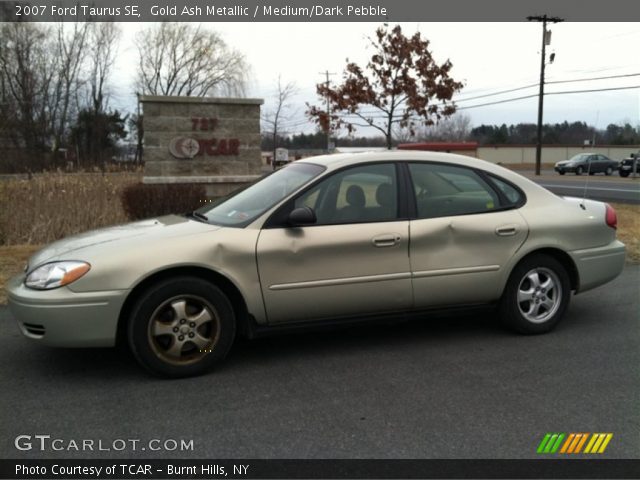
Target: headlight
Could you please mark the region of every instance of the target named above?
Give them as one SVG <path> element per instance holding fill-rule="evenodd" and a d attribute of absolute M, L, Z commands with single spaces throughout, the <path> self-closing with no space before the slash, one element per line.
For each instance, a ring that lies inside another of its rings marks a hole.
<path fill-rule="evenodd" d="M 57 288 L 70 284 L 81 277 L 89 271 L 91 267 L 89 263 L 78 261 L 62 261 L 45 264 L 37 268 L 28 275 L 25 281 L 25 285 L 30 288 L 42 290 Z"/>

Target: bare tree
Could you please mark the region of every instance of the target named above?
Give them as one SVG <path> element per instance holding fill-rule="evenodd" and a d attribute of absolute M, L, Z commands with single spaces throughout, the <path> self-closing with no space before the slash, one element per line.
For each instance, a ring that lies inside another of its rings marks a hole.
<path fill-rule="evenodd" d="M 163 23 L 142 31 L 137 35 L 136 40 L 139 56 L 137 91 L 142 94 L 186 96 L 204 96 L 216 94 L 244 95 L 247 73 L 247 65 L 243 55 L 228 46 L 218 33 L 187 23 Z"/>
<path fill-rule="evenodd" d="M 89 39 L 89 49 L 92 53 L 90 60 L 88 82 L 89 107 L 96 113 L 105 111 L 108 105 L 108 91 L 106 85 L 108 78 L 112 71 L 116 58 L 121 31 L 117 23 L 112 22 L 92 23 Z"/>
<path fill-rule="evenodd" d="M 280 75 L 277 82 L 277 89 L 275 93 L 275 106 L 270 110 L 266 111 L 262 118 L 265 134 L 272 137 L 273 145 L 273 162 L 274 168 L 279 135 L 286 133 L 283 129 L 283 124 L 291 120 L 293 114 L 292 107 L 290 103 L 291 98 L 297 93 L 297 89 L 294 83 L 290 82 L 283 86 Z"/>
<path fill-rule="evenodd" d="M 79 77 L 85 56 L 90 22 L 75 22 L 69 31 L 64 24 L 57 25 L 57 40 L 55 54 L 58 60 L 58 70 L 56 78 L 55 92 L 53 97 L 51 107 L 52 111 L 51 118 L 53 134 L 53 140 L 52 151 L 57 151 L 60 147 L 64 137 L 70 126 L 70 119 L 75 117 L 79 109 L 77 92 L 80 92 L 80 81 Z"/>
<path fill-rule="evenodd" d="M 3 90 L 3 116 L 5 121 L 4 130 L 16 148 L 25 148 L 31 152 L 41 149 L 46 145 L 51 130 L 50 113 L 52 88 L 56 80 L 58 70 L 56 57 L 52 52 L 55 46 L 51 40 L 50 27 L 35 23 L 5 23 L 0 26 L 0 74 Z"/>

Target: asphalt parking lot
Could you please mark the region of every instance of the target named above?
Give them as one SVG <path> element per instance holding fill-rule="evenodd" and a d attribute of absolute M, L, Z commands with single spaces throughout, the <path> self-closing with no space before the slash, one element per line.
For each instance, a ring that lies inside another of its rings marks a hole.
<path fill-rule="evenodd" d="M 151 458 L 155 457 L 200 458 L 532 458 L 545 432 L 613 432 L 613 437 L 603 458 L 640 458 L 640 374 L 640 325 L 639 304 L 640 266 L 627 266 L 620 277 L 606 286 L 573 298 L 567 316 L 553 334 L 527 337 L 509 333 L 497 325 L 490 311 L 441 316 L 397 324 L 238 342 L 224 365 L 208 376 L 176 381 L 158 380 L 145 374 L 126 353 L 115 349 L 93 350 L 61 350 L 44 348 L 22 338 L 6 307 L 0 307 L 0 361 L 2 428 L 0 455 L 6 458 Z M 70 440 L 95 439 L 194 439 L 194 451 L 178 452 L 122 451 L 18 451 L 14 446 L 15 436 L 39 434 Z"/>

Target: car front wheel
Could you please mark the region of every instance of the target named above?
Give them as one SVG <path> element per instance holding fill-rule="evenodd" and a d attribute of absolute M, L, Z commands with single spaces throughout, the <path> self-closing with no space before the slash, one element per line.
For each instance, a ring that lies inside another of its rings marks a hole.
<path fill-rule="evenodd" d="M 562 318 L 568 306 L 571 288 L 568 275 L 564 267 L 555 259 L 546 255 L 538 254 L 525 259 L 514 269 L 509 279 L 499 306 L 501 319 L 507 326 L 522 334 L 536 334 L 545 333 L 553 329 Z"/>
<path fill-rule="evenodd" d="M 578 166 L 575 171 L 576 175 L 582 175 L 582 174 L 584 170 L 582 166 Z"/>
<path fill-rule="evenodd" d="M 607 167 L 605 171 L 605 175 L 609 176 L 612 175 L 613 172 L 613 168 L 611 167 Z"/>
<path fill-rule="evenodd" d="M 232 306 L 225 295 L 217 287 L 206 281 L 195 277 L 176 277 L 155 285 L 141 295 L 131 312 L 128 327 L 128 337 L 130 348 L 140 364 L 154 374 L 169 377 L 184 377 L 198 375 L 208 371 L 225 357 L 232 345 L 235 335 L 235 320 Z"/>
<path fill-rule="evenodd" d="M 561 175 L 565 175 L 565 172 L 563 171 L 559 171 L 560 176 Z"/>

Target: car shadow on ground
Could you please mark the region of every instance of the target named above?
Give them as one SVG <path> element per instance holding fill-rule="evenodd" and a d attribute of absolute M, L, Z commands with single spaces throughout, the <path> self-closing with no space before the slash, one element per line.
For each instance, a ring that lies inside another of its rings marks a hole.
<path fill-rule="evenodd" d="M 312 331 L 281 334 L 248 340 L 241 338 L 237 339 L 227 358 L 215 371 L 229 373 L 250 371 L 259 368 L 265 368 L 265 364 L 275 365 L 313 357 L 361 353 L 387 352 L 395 349 L 400 352 L 408 348 L 428 348 L 454 342 L 462 347 L 469 342 L 499 341 L 506 338 L 522 336 L 504 328 L 499 321 L 495 309 L 484 308 L 426 315 L 409 319 L 396 318 L 382 322 L 378 321 L 345 327 L 334 327 Z M 38 370 L 45 376 L 53 375 L 81 379 L 90 372 L 91 377 L 98 377 L 103 380 L 124 381 L 156 378 L 145 372 L 137 363 L 125 344 L 114 348 L 88 349 L 47 348 L 26 341 L 20 350 L 25 356 L 20 359 L 22 371 L 31 369 Z M 573 312 L 569 312 L 558 329 L 573 328 L 575 317 L 581 317 L 579 307 L 573 306 Z"/>
<path fill-rule="evenodd" d="M 500 325 L 493 310 L 485 309 L 415 317 L 409 320 L 400 318 L 350 326 L 326 328 L 309 332 L 286 333 L 249 340 L 238 338 L 227 358 L 218 370 L 227 372 L 252 369 L 267 362 L 290 362 L 297 358 L 306 358 L 312 356 L 338 355 L 358 351 L 369 351 L 397 349 L 417 344 L 426 348 L 434 342 L 457 341 L 463 339 L 514 335 Z M 87 372 L 104 380 L 151 377 L 143 371 L 125 345 L 112 348 L 48 348 L 25 341 L 24 347 L 19 350 L 25 354 L 21 361 L 21 370 L 30 369 L 40 370 L 42 374 L 69 377 L 84 377 Z"/>

